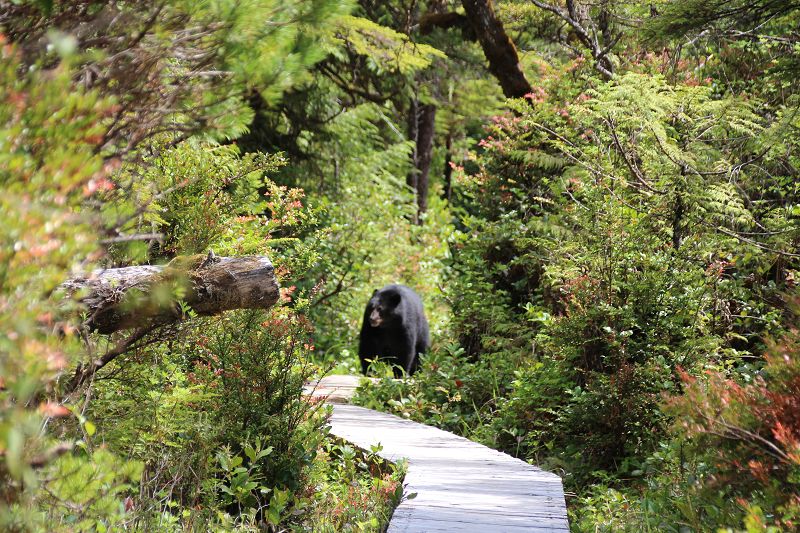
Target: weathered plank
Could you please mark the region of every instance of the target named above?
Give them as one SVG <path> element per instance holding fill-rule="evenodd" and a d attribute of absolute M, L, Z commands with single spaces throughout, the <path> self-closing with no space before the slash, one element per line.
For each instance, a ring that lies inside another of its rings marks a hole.
<path fill-rule="evenodd" d="M 361 376 L 345 375 L 329 375 L 320 380 L 312 381 L 306 384 L 303 392 L 307 395 L 323 399 L 329 403 L 347 403 L 354 395 L 356 389 L 362 380 L 367 379 L 375 380 L 375 378 L 366 378 Z"/>
<path fill-rule="evenodd" d="M 384 447 L 379 455 L 390 461 L 408 459 L 408 470 L 404 481 L 406 494 L 416 493 L 417 497 L 402 502 L 395 512 L 387 530 L 392 533 L 407 532 L 414 533 L 456 531 L 489 533 L 498 532 L 565 532 L 569 530 L 561 478 L 502 453 L 447 432 L 390 415 L 350 405 L 335 404 L 331 421 L 331 433 L 364 449 L 380 444 Z M 321 380 L 314 395 L 333 389 L 338 399 L 353 391 L 358 379 L 337 376 Z"/>

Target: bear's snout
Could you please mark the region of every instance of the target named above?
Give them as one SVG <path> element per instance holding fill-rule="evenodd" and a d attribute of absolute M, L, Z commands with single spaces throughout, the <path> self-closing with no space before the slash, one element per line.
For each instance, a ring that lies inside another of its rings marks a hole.
<path fill-rule="evenodd" d="M 371 312 L 369 319 L 371 327 L 378 327 L 382 324 L 383 320 L 380 314 L 377 309 L 376 309 Z"/>

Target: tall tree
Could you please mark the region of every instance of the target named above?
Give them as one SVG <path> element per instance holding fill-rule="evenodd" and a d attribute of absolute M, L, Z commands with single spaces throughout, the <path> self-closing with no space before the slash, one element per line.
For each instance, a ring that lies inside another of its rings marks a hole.
<path fill-rule="evenodd" d="M 429 176 L 433 152 L 435 128 L 436 104 L 423 104 L 418 100 L 412 99 L 409 112 L 409 138 L 414 144 L 412 155 L 412 161 L 413 165 L 407 180 L 408 185 L 416 192 L 417 209 L 413 221 L 418 224 L 422 223 L 422 216 L 427 210 L 427 198 L 429 187 Z"/>
<path fill-rule="evenodd" d="M 517 51 L 513 43 L 506 33 L 502 23 L 496 16 L 491 0 L 462 0 L 462 4 L 473 29 L 489 63 L 489 70 L 498 80 L 506 96 L 510 98 L 521 98 L 532 91 L 531 86 L 524 74 L 520 65 Z"/>

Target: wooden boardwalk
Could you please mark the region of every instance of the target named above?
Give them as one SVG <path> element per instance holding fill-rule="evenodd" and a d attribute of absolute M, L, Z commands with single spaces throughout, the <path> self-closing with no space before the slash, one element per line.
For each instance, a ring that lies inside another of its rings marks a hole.
<path fill-rule="evenodd" d="M 305 394 L 318 398 L 325 398 L 326 402 L 335 404 L 340 403 L 348 403 L 350 399 L 354 396 L 356 390 L 362 379 L 370 379 L 374 381 L 379 381 L 374 378 L 364 378 L 360 376 L 344 375 L 329 375 L 318 381 L 307 383 L 304 389 Z"/>
<path fill-rule="evenodd" d="M 408 470 L 404 480 L 405 494 L 416 493 L 416 498 L 402 502 L 393 515 L 388 529 L 390 533 L 463 532 L 489 533 L 504 532 L 565 532 L 569 530 L 562 484 L 559 477 L 497 451 L 436 428 L 409 421 L 396 416 L 338 402 L 332 406 L 331 433 L 368 451 L 372 445 L 381 444 L 383 448 L 379 455 L 391 461 L 407 458 Z M 319 383 L 313 396 L 323 396 L 331 391 L 337 400 L 351 396 L 359 379 L 353 376 L 330 376 Z"/>

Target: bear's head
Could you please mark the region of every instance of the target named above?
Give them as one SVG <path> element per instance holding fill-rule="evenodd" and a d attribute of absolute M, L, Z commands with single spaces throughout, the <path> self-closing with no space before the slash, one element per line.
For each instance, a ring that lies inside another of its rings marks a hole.
<path fill-rule="evenodd" d="M 371 311 L 369 315 L 369 321 L 371 326 L 376 328 L 397 322 L 400 318 L 397 308 L 401 300 L 401 294 L 394 290 L 376 290 L 370 300 L 369 305 Z"/>

